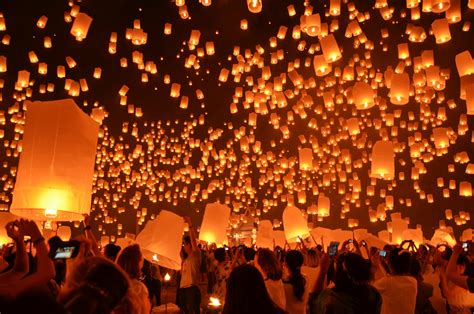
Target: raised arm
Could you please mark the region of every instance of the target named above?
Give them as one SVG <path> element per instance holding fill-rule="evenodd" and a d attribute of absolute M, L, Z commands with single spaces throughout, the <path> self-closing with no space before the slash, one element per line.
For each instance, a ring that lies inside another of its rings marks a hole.
<path fill-rule="evenodd" d="M 14 265 L 12 269 L 0 275 L 0 282 L 6 283 L 21 279 L 23 277 L 28 273 L 29 269 L 29 261 L 28 256 L 24 242 L 24 235 L 21 228 L 19 221 L 14 221 L 9 223 L 5 226 L 8 236 L 14 240 L 16 248 L 16 253 Z"/>
<path fill-rule="evenodd" d="M 192 249 L 193 251 L 197 251 L 198 249 L 196 235 L 195 230 L 193 226 L 192 221 L 190 217 L 186 216 L 185 218 L 184 216 L 185 221 L 188 225 L 189 229 L 189 233 L 191 240 Z"/>
<path fill-rule="evenodd" d="M 452 255 L 451 256 L 446 268 L 446 275 L 447 279 L 451 281 L 458 286 L 459 286 L 465 289 L 470 289 L 468 288 L 467 279 L 469 277 L 460 275 L 456 272 L 456 266 L 458 258 L 462 251 L 462 247 L 459 243 L 454 246 Z"/>
<path fill-rule="evenodd" d="M 84 229 L 86 238 L 91 242 L 92 248 L 92 252 L 93 252 L 95 256 L 102 256 L 102 254 L 99 249 L 99 246 L 95 237 L 91 229 L 90 222 L 90 216 L 86 214 L 85 216 L 84 214 Z"/>

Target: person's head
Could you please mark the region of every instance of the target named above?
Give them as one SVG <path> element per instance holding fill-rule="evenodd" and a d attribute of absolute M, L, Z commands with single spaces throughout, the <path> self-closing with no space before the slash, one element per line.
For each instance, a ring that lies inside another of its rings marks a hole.
<path fill-rule="evenodd" d="M 348 292 L 355 289 L 359 286 L 363 285 L 368 284 L 372 277 L 371 269 L 371 265 L 370 261 L 366 260 L 361 256 L 355 253 L 348 253 L 340 256 L 337 261 L 336 265 L 334 282 L 335 282 L 336 289 Z"/>
<path fill-rule="evenodd" d="M 249 247 L 247 247 L 243 246 L 243 251 L 246 262 L 250 262 L 254 260 L 255 254 L 255 250 L 253 248 Z"/>
<path fill-rule="evenodd" d="M 68 269 L 65 286 L 60 295 L 59 300 L 67 312 L 72 314 L 87 313 L 108 313 L 126 303 L 127 295 L 130 284 L 127 274 L 114 263 L 102 257 L 88 257 L 76 264 L 67 264 L 73 266 Z"/>
<path fill-rule="evenodd" d="M 187 256 L 191 255 L 192 251 L 192 247 L 191 240 L 190 236 L 185 236 L 183 239 L 183 246 L 184 252 L 185 252 Z"/>
<path fill-rule="evenodd" d="M 224 248 L 219 248 L 214 251 L 214 258 L 220 263 L 225 262 L 226 260 L 226 256 L 227 256 L 226 252 Z"/>
<path fill-rule="evenodd" d="M 319 257 L 317 251 L 313 249 L 309 249 L 306 254 L 305 257 L 305 265 L 309 267 L 318 267 L 319 263 Z"/>
<path fill-rule="evenodd" d="M 280 263 L 277 258 L 274 252 L 266 248 L 262 248 L 264 249 L 259 249 L 255 255 L 254 262 L 255 267 L 261 272 L 264 277 L 273 280 L 277 280 L 281 279 L 282 275 L 282 271 Z"/>
<path fill-rule="evenodd" d="M 223 310 L 223 314 L 258 313 L 271 313 L 275 311 L 275 307 L 272 302 L 269 296 L 261 273 L 253 266 L 245 264 L 235 268 L 231 273 L 227 282 L 227 290 L 224 309 Z"/>
<path fill-rule="evenodd" d="M 305 287 L 306 281 L 301 273 L 301 266 L 303 265 L 304 259 L 303 254 L 296 250 L 290 250 L 285 256 L 285 268 L 287 271 L 289 276 L 287 282 L 293 286 L 293 292 L 296 298 L 301 301 L 305 291 Z"/>
<path fill-rule="evenodd" d="M 138 279 L 141 274 L 141 270 L 143 267 L 144 260 L 140 248 L 139 244 L 133 244 L 123 249 L 117 259 L 117 263 L 128 275 L 132 279 Z"/>
<path fill-rule="evenodd" d="M 121 248 L 121 247 L 112 243 L 110 243 L 104 246 L 104 256 L 110 260 L 115 261 L 119 252 L 120 252 Z"/>
<path fill-rule="evenodd" d="M 422 280 L 422 269 L 420 261 L 414 256 L 413 255 L 411 259 L 410 270 L 410 275 L 416 279 L 418 280 Z"/>
<path fill-rule="evenodd" d="M 457 260 L 456 265 L 456 272 L 460 275 L 464 275 L 469 264 L 469 260 L 465 254 L 460 254 Z"/>
<path fill-rule="evenodd" d="M 410 271 L 411 258 L 411 254 L 407 251 L 400 248 L 396 248 L 390 252 L 389 258 L 389 262 L 391 270 L 393 275 L 408 275 Z"/>

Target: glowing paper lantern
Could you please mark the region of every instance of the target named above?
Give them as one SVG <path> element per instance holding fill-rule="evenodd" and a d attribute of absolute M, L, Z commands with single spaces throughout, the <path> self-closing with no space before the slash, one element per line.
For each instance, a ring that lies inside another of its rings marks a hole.
<path fill-rule="evenodd" d="M 402 219 L 392 219 L 392 225 L 391 223 L 392 229 L 392 237 L 391 242 L 393 243 L 400 244 L 403 240 L 403 233 L 408 227 L 406 220 Z"/>
<path fill-rule="evenodd" d="M 71 237 L 71 228 L 68 226 L 61 226 L 57 228 L 56 235 L 60 237 L 62 241 L 69 241 Z"/>
<path fill-rule="evenodd" d="M 304 15 L 301 16 L 302 24 L 301 22 L 301 27 L 303 31 L 304 31 L 310 36 L 314 37 L 319 35 L 321 28 L 321 19 L 319 14 L 313 14 L 308 16 Z"/>
<path fill-rule="evenodd" d="M 77 41 L 81 41 L 86 38 L 89 28 L 93 19 L 89 16 L 87 14 L 80 12 L 82 13 L 78 13 L 75 19 L 70 32 L 75 37 Z"/>
<path fill-rule="evenodd" d="M 330 199 L 323 194 L 320 194 L 318 197 L 318 216 L 321 217 L 328 217 L 330 214 Z"/>
<path fill-rule="evenodd" d="M 390 95 L 390 103 L 397 105 L 404 105 L 408 103 L 409 99 L 410 81 L 409 77 L 407 73 L 393 73 L 391 78 Z"/>
<path fill-rule="evenodd" d="M 467 197 L 471 197 L 472 195 L 472 187 L 470 182 L 466 181 L 461 181 L 459 187 L 459 195 L 462 196 Z"/>
<path fill-rule="evenodd" d="M 183 233 L 185 224 L 183 218 L 170 211 L 162 210 L 154 220 L 149 220 L 144 228 L 137 236 L 135 242 L 139 244 L 145 257 L 147 260 L 156 262 L 161 266 L 175 270 L 179 270 L 181 266 L 181 262 L 180 253 Z"/>
<path fill-rule="evenodd" d="M 453 246 L 457 243 L 453 236 L 446 231 L 438 229 L 436 229 L 432 238 L 431 239 L 430 244 L 434 246 L 436 246 L 440 244 L 447 244 L 451 246 Z"/>
<path fill-rule="evenodd" d="M 313 60 L 313 64 L 316 76 L 320 76 L 318 77 L 324 76 L 328 74 L 332 71 L 332 67 L 331 63 L 327 63 L 326 60 L 323 55 L 316 55 Z"/>
<path fill-rule="evenodd" d="M 431 0 L 431 11 L 435 13 L 440 13 L 445 11 L 449 9 L 450 5 L 451 5 L 450 0 Z M 422 2 L 428 2 L 426 0 Z"/>
<path fill-rule="evenodd" d="M 263 220 L 259 222 L 258 227 L 256 242 L 257 247 L 262 248 L 268 248 L 273 249 L 274 243 L 274 234 L 272 222 L 269 220 Z"/>
<path fill-rule="evenodd" d="M 449 28 L 449 24 L 447 19 L 436 19 L 431 25 L 431 27 L 434 35 L 436 39 L 436 43 L 439 44 L 447 42 L 451 40 L 451 36 Z"/>
<path fill-rule="evenodd" d="M 261 12 L 262 8 L 262 0 L 247 0 L 247 4 L 248 10 L 252 13 L 257 13 Z"/>
<path fill-rule="evenodd" d="M 333 34 L 329 34 L 329 35 L 324 37 L 320 37 L 320 42 L 324 57 L 329 64 L 338 60 L 342 57 L 339 47 L 335 38 Z"/>
<path fill-rule="evenodd" d="M 445 128 L 433 128 L 433 137 L 435 145 L 436 148 L 439 149 L 445 148 L 449 146 L 449 137 L 447 133 L 447 129 Z"/>
<path fill-rule="evenodd" d="M 214 243 L 218 245 L 221 245 L 226 242 L 227 238 L 227 230 L 226 232 L 231 211 L 229 207 L 216 202 L 216 203 L 207 204 L 205 210 L 204 215 L 199 234 L 199 240 L 204 241 L 208 243 Z"/>
<path fill-rule="evenodd" d="M 474 61 L 471 56 L 470 52 L 466 50 L 456 55 L 455 59 L 456 65 L 457 70 L 460 77 L 474 73 Z"/>
<path fill-rule="evenodd" d="M 74 220 L 79 221 L 83 219 L 83 214 L 88 214 L 90 209 L 96 147 L 99 130 L 99 125 L 77 107 L 74 101 L 69 99 L 54 101 L 29 103 L 26 115 L 24 134 L 17 176 L 11 208 L 11 212 L 19 216 L 35 220 Z"/>
<path fill-rule="evenodd" d="M 294 243 L 297 242 L 299 237 L 304 238 L 302 239 L 309 237 L 310 235 L 306 220 L 299 209 L 293 206 L 289 206 L 284 209 L 283 215 L 283 223 L 286 240 L 290 243 Z"/>
<path fill-rule="evenodd" d="M 361 110 L 368 109 L 374 106 L 375 104 L 375 93 L 374 91 L 369 84 L 362 82 L 356 82 L 352 89 L 352 94 L 354 103 L 357 109 Z"/>
<path fill-rule="evenodd" d="M 372 149 L 371 178 L 378 178 L 382 179 L 389 180 L 393 179 L 395 175 L 394 147 L 393 142 L 389 141 L 377 141 L 374 145 Z"/>
<path fill-rule="evenodd" d="M 311 170 L 313 166 L 313 152 L 311 148 L 301 148 L 303 149 L 299 149 L 299 164 L 300 170 L 306 170 L 304 171 Z"/>

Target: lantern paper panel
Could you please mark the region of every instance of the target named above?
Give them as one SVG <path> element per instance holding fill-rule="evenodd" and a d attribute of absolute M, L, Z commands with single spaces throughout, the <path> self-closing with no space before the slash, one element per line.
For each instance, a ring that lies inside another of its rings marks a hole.
<path fill-rule="evenodd" d="M 216 202 L 217 203 L 211 203 L 206 205 L 204 214 L 199 234 L 199 240 L 204 241 L 208 243 L 214 243 L 218 245 L 223 245 L 227 240 L 227 229 L 229 218 L 230 218 L 231 210 L 229 207 Z"/>
<path fill-rule="evenodd" d="M 302 215 L 301 211 L 297 208 L 293 206 L 289 206 L 284 209 L 283 215 L 283 223 L 285 235 L 286 238 L 289 243 L 293 243 L 298 242 L 299 237 L 300 238 L 304 239 L 310 236 L 310 234 L 307 225 L 307 221 Z"/>
<path fill-rule="evenodd" d="M 271 221 L 269 220 L 263 220 L 259 222 L 256 240 L 256 243 L 257 247 L 262 248 L 268 248 L 273 249 L 275 235 L 274 237 L 273 225 Z"/>
<path fill-rule="evenodd" d="M 99 125 L 86 114 L 79 109 L 73 100 L 68 99 L 53 101 L 27 103 L 27 109 L 22 148 L 11 208 L 11 212 L 19 216 L 34 220 L 79 221 L 83 219 L 83 215 L 90 213 L 91 198 L 95 156 L 99 129 Z"/>
<path fill-rule="evenodd" d="M 181 269 L 181 259 L 180 255 L 182 239 L 185 225 L 183 218 L 170 211 L 162 210 L 154 220 L 149 220 L 142 231 L 137 236 L 135 242 L 139 244 L 146 259 L 152 262 L 156 262 L 160 266 L 176 270 Z"/>

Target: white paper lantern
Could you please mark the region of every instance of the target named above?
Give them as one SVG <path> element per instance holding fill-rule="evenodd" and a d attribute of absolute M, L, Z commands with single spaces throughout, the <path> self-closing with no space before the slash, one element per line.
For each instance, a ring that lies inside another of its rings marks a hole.
<path fill-rule="evenodd" d="M 377 141 L 374 145 L 372 149 L 371 177 L 389 180 L 394 178 L 395 174 L 394 149 L 392 141 Z"/>
<path fill-rule="evenodd" d="M 268 248 L 273 249 L 274 241 L 274 234 L 272 222 L 269 220 L 263 220 L 259 222 L 258 227 L 256 242 L 257 247 L 262 248 Z"/>
<path fill-rule="evenodd" d="M 302 239 L 309 237 L 310 235 L 306 220 L 299 209 L 293 206 L 289 206 L 284 209 L 283 215 L 283 223 L 285 235 L 286 238 L 289 243 L 293 243 L 297 242 L 299 237 L 304 238 Z"/>
<path fill-rule="evenodd" d="M 57 101 L 41 102 L 35 102 L 27 104 L 27 110 L 22 148 L 11 208 L 11 212 L 19 216 L 34 220 L 71 221 L 79 221 L 83 219 L 83 214 L 90 214 L 91 197 L 94 166 L 99 125 L 80 109 L 71 98 Z"/>
<path fill-rule="evenodd" d="M 216 202 L 216 203 L 207 204 L 205 210 L 203 220 L 200 229 L 199 236 L 199 240 L 204 241 L 208 243 L 214 243 L 218 245 L 222 245 L 227 239 L 227 229 L 228 223 L 230 216 L 231 210 L 229 207 Z"/>
<path fill-rule="evenodd" d="M 71 237 L 71 228 L 68 226 L 61 226 L 57 228 L 56 235 L 61 238 L 61 240 L 65 241 L 69 241 Z"/>
<path fill-rule="evenodd" d="M 172 269 L 179 270 L 181 266 L 181 262 L 180 253 L 184 228 L 184 222 L 183 218 L 170 211 L 162 210 L 154 220 L 149 220 L 143 230 L 138 235 L 135 242 L 139 244 L 146 259 L 152 261 L 156 262 L 161 266 Z"/>

